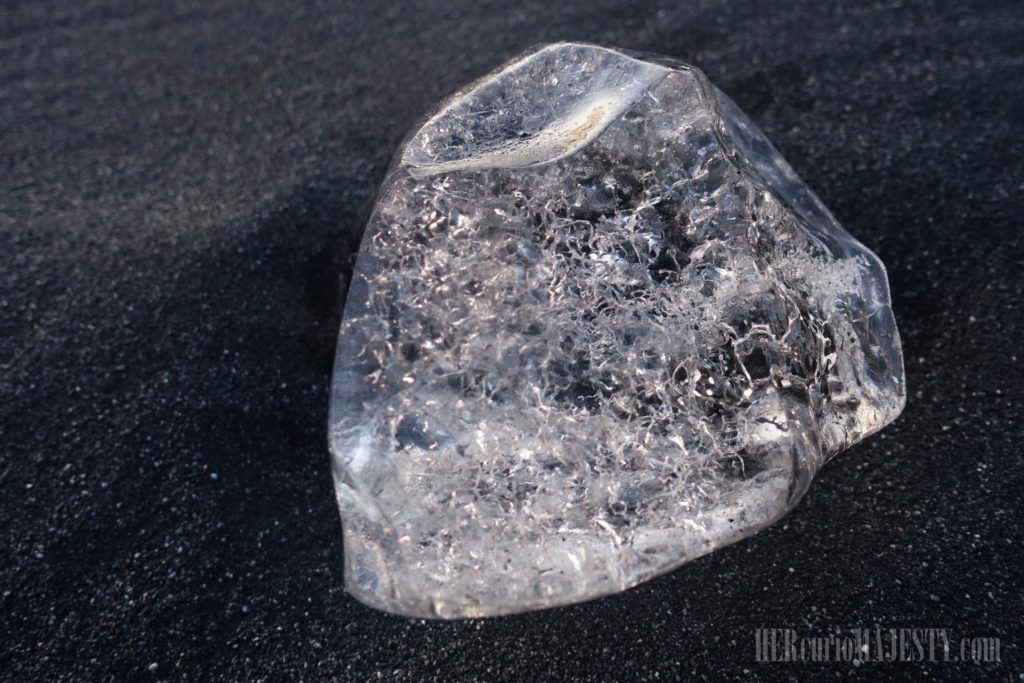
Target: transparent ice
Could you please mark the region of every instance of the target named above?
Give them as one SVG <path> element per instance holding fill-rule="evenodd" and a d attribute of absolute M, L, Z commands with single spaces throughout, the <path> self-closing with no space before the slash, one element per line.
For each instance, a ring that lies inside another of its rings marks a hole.
<path fill-rule="evenodd" d="M 892 421 L 903 408 L 905 389 L 900 346 L 881 261 L 846 232 L 743 113 L 694 67 L 588 45 L 562 43 L 532 51 L 450 98 L 408 138 L 386 178 L 365 234 L 344 312 L 331 399 L 330 441 L 344 530 L 346 589 L 376 608 L 411 616 L 448 618 L 492 615 L 565 604 L 620 591 L 762 529 L 794 507 L 825 460 Z"/>

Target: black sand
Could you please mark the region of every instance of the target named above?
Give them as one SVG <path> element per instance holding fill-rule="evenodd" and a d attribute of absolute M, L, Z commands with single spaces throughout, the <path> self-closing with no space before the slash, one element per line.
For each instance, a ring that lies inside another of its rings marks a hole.
<path fill-rule="evenodd" d="M 648 680 L 745 678 L 1016 679 L 1024 670 L 1022 373 L 1024 136 L 1024 7 L 1018 2 L 710 2 L 422 2 L 406 5 L 366 2 L 81 2 L 8 2 L 0 12 L 0 390 L 0 676 L 11 681 L 46 680 Z M 676 56 L 699 65 L 755 119 L 845 226 L 886 261 L 905 350 L 910 401 L 899 422 L 829 464 L 798 509 L 776 527 L 632 591 L 576 607 L 480 622 L 428 623 L 379 614 L 346 597 L 342 582 L 342 548 L 325 444 L 329 378 L 344 281 L 369 202 L 398 143 L 417 117 L 449 92 L 536 42 L 575 38 Z M 1001 664 L 756 664 L 752 629 L 784 626 L 805 635 L 876 626 L 947 628 L 950 635 L 1000 637 Z"/>

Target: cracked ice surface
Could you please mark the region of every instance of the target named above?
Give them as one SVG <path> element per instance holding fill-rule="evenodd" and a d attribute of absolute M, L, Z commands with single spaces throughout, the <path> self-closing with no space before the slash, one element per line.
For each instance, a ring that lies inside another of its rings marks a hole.
<path fill-rule="evenodd" d="M 765 527 L 795 505 L 825 460 L 895 419 L 905 402 L 902 358 L 882 264 L 844 230 L 748 119 L 695 68 L 662 60 L 650 62 L 591 45 L 555 44 L 522 57 L 449 99 L 405 144 L 384 183 L 364 238 L 344 315 L 334 375 L 330 427 L 337 493 L 344 521 L 346 586 L 358 599 L 383 610 L 423 617 L 483 616 L 571 603 L 627 588 Z"/>

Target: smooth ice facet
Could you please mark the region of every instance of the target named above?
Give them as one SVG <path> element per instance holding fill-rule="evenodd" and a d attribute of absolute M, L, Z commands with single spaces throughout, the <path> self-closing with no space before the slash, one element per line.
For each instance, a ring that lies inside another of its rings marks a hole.
<path fill-rule="evenodd" d="M 524 56 L 451 98 L 407 140 L 385 180 L 366 231 L 345 309 L 334 376 L 329 435 L 344 529 L 347 589 L 362 601 L 386 611 L 422 617 L 483 616 L 560 605 L 622 590 L 766 527 L 795 505 L 825 460 L 892 421 L 902 409 L 905 391 L 900 347 L 881 261 L 845 231 L 742 112 L 692 67 L 581 44 L 554 44 Z"/>

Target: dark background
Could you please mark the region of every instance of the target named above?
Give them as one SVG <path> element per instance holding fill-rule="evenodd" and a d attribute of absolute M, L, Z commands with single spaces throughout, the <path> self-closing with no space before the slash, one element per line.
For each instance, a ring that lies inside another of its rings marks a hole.
<path fill-rule="evenodd" d="M 0 14 L 0 546 L 0 675 L 9 680 L 630 680 L 820 677 L 1016 680 L 1024 671 L 1022 490 L 1022 195 L 1024 191 L 1024 9 L 1020 2 L 687 1 L 654 3 L 460 0 L 422 3 L 193 1 L 140 3 L 78 0 L 58 3 L 7 2 Z M 909 398 L 900 420 L 828 465 L 800 507 L 774 528 L 621 595 L 569 608 L 474 622 L 436 623 L 394 617 L 362 607 L 343 592 L 341 539 L 325 447 L 329 380 L 343 286 L 369 205 L 395 147 L 418 117 L 445 95 L 535 43 L 579 39 L 670 55 L 699 65 L 754 118 L 845 225 L 887 263 L 906 361 Z M 999 636 L 1001 665 L 907 664 L 756 664 L 752 629 L 783 626 L 810 635 L 877 626 L 947 628 L 951 636 Z"/>

